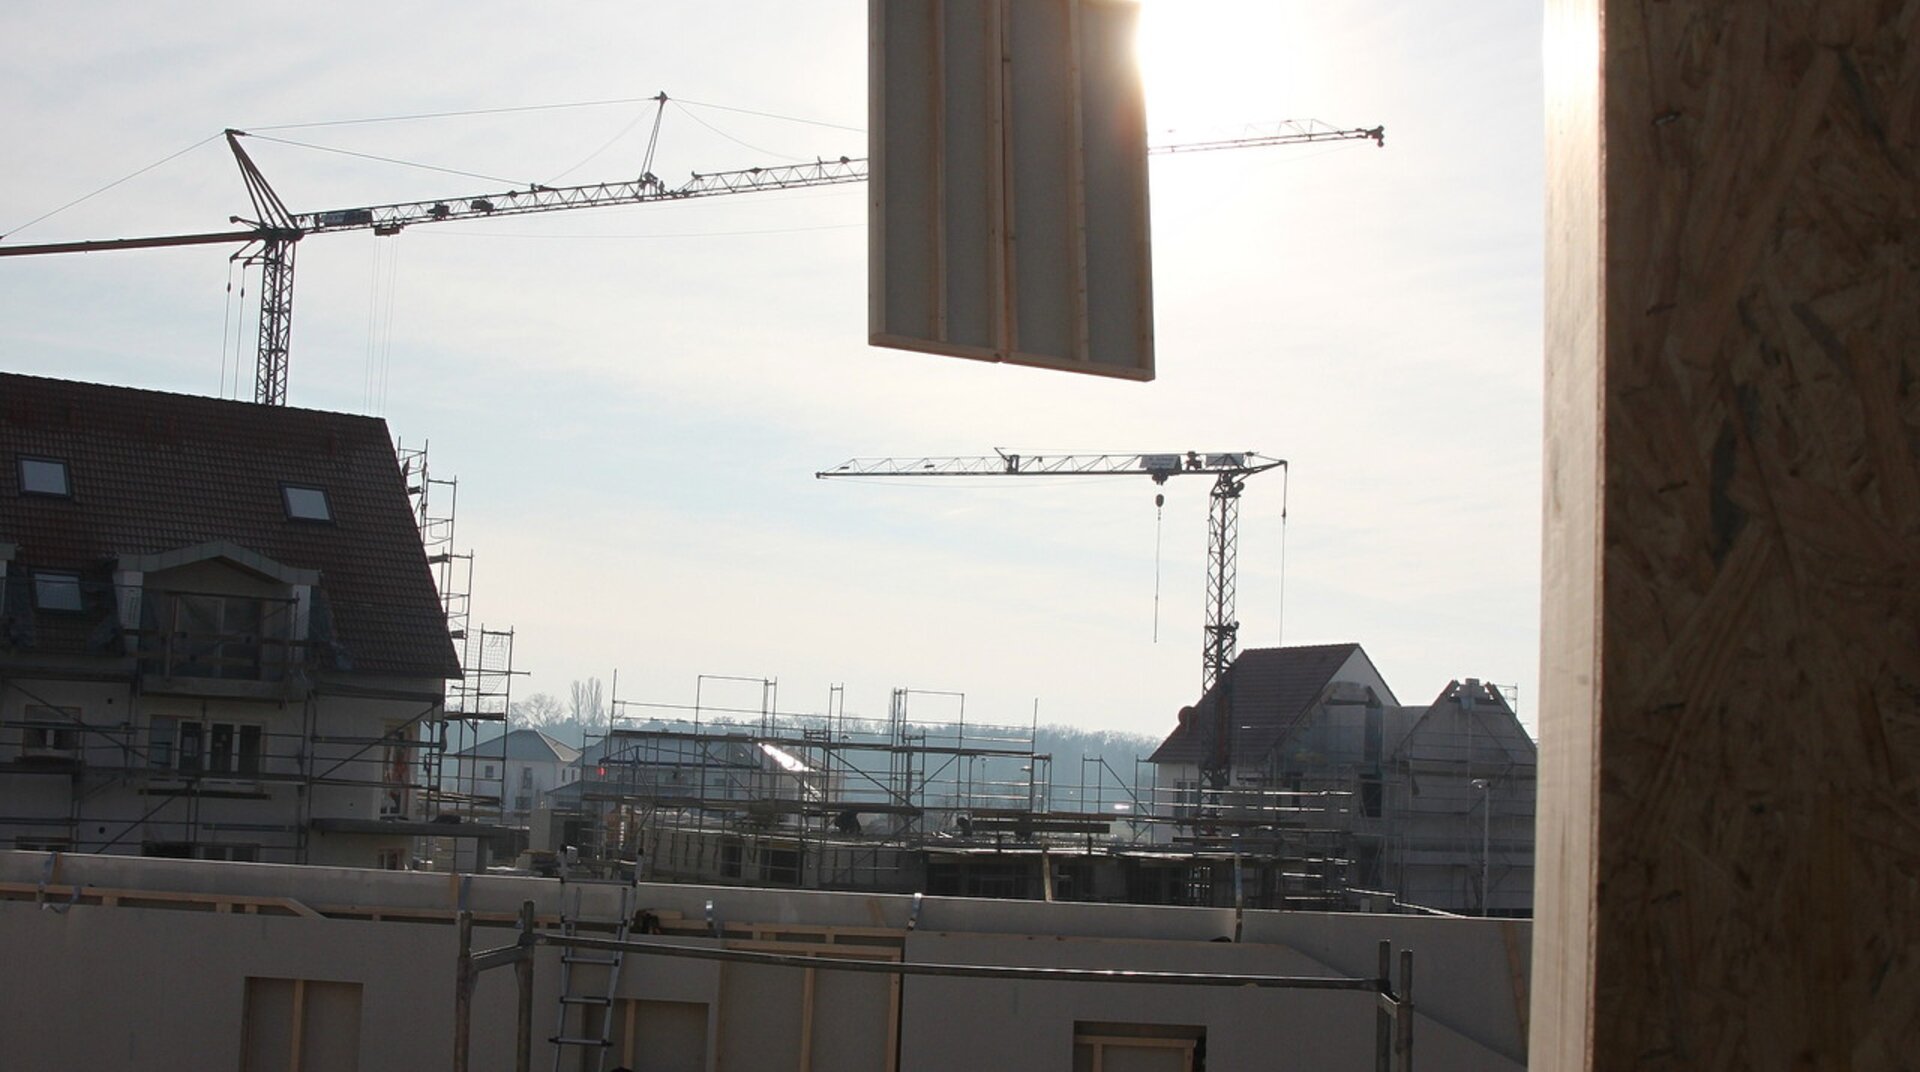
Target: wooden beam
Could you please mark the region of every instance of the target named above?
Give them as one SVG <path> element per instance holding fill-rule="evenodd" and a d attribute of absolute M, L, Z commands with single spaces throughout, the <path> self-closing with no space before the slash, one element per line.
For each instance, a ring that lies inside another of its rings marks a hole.
<path fill-rule="evenodd" d="M 813 1055 L 813 1032 L 817 969 L 809 967 L 802 971 L 802 992 L 800 1033 L 798 1043 L 799 1055 L 798 1072 L 811 1072 Z"/>
<path fill-rule="evenodd" d="M 1920 1033 L 1920 917 L 1913 894 L 1920 866 L 1920 430 L 1920 40 L 1920 4 L 1854 0 L 1549 0 L 1547 19 L 1549 186 L 1547 421 L 1539 831 L 1529 1067 L 1539 1071 L 1631 1068 L 1851 1069 L 1907 1067 Z"/>

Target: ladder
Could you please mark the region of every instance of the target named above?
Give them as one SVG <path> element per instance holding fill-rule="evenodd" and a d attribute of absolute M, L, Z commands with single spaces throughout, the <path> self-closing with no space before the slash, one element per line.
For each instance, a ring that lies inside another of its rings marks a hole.
<path fill-rule="evenodd" d="M 619 952 L 586 951 L 562 948 L 556 1032 L 549 1040 L 554 1046 L 553 1072 L 603 1072 L 611 1045 L 610 1035 L 613 1007 L 624 956 Z M 634 910 L 634 887 L 625 884 L 621 888 L 619 919 L 594 921 L 613 924 L 613 938 L 621 942 L 628 937 Z M 582 913 L 582 887 L 575 885 L 573 912 L 567 913 L 563 897 L 561 915 L 562 932 L 569 937 L 578 934 Z M 566 1063 L 569 1052 L 578 1055 L 573 1064 Z"/>

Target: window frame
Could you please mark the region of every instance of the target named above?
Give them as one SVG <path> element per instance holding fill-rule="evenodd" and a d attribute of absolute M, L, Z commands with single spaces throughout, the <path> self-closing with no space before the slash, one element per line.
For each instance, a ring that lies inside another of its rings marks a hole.
<path fill-rule="evenodd" d="M 75 706 L 59 706 L 40 704 L 29 704 L 23 710 L 20 750 L 21 756 L 76 756 L 81 748 L 82 709 Z M 38 743 L 31 742 L 30 735 L 41 734 Z"/>
<path fill-rule="evenodd" d="M 71 467 L 65 459 L 34 455 L 18 455 L 16 473 L 19 483 L 19 491 L 22 496 L 70 500 L 74 497 Z M 61 490 L 55 491 L 29 487 L 28 469 L 29 465 L 53 466 L 58 468 Z"/>
<path fill-rule="evenodd" d="M 147 736 L 147 766 L 150 771 L 224 781 L 257 782 L 265 768 L 268 732 L 263 723 L 237 719 L 165 714 L 150 715 Z M 171 727 L 163 744 L 155 730 L 163 724 Z M 188 750 L 185 746 L 189 738 L 193 742 L 191 767 L 187 764 Z M 215 767 L 215 756 L 222 757 L 221 766 Z"/>
<path fill-rule="evenodd" d="M 85 598 L 80 574 L 74 571 L 54 570 L 36 570 L 32 572 L 34 604 L 35 610 L 60 614 L 85 614 Z M 50 603 L 46 597 L 48 591 L 70 589 L 73 597 L 73 606 Z"/>
<path fill-rule="evenodd" d="M 330 525 L 335 524 L 335 515 L 332 509 L 330 494 L 326 488 L 315 485 L 282 481 L 280 485 L 284 512 L 288 520 L 302 523 Z M 310 493 L 318 496 L 323 517 L 296 510 L 294 492 Z"/>

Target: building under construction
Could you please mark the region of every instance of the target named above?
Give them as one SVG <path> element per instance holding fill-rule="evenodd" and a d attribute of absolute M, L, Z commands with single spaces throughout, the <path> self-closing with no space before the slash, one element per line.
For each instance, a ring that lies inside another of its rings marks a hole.
<path fill-rule="evenodd" d="M 1525 914 L 1531 899 L 1534 749 L 1505 696 L 1478 681 L 1454 682 L 1428 707 L 1399 706 L 1356 644 L 1247 652 L 1222 679 L 1234 688 L 1230 774 L 1202 777 L 1202 724 L 1220 705 L 1221 685 L 1207 693 L 1150 761 L 1119 770 L 1105 760 L 1036 752 L 1034 727 L 970 722 L 958 695 L 894 689 L 884 719 L 848 715 L 838 690 L 824 715 L 787 715 L 775 710 L 773 682 L 762 682 L 763 709 L 694 709 L 686 719 L 619 722 L 581 757 L 581 776 L 551 793 L 533 825 L 534 847 L 553 850 L 585 873 L 667 881 L 1141 904 Z"/>
<path fill-rule="evenodd" d="M 423 837 L 474 847 L 498 832 L 483 823 L 428 820 L 481 818 L 500 799 L 498 787 L 442 784 L 439 757 L 484 722 L 503 720 L 512 635 L 466 632 L 462 601 L 455 647 L 449 643 L 450 589 L 437 586 L 421 540 L 426 524 L 424 454 L 399 458 L 380 419 L 9 375 L 0 386 L 0 682 L 0 838 L 12 848 L 409 869 Z M 435 564 L 449 571 L 458 559 L 446 552 Z"/>

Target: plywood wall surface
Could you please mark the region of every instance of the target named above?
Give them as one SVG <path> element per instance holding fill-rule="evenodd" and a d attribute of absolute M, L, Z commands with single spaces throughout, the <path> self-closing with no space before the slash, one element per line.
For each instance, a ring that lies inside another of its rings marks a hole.
<path fill-rule="evenodd" d="M 1559 385 L 1592 384 L 1583 416 L 1578 390 L 1551 397 L 1549 458 L 1597 457 L 1597 471 L 1558 470 L 1549 489 L 1548 675 L 1578 673 L 1581 585 L 1598 576 L 1584 609 L 1599 628 L 1587 651 L 1598 671 L 1590 704 L 1569 684 L 1543 722 L 1542 901 L 1537 947 L 1534 1068 L 1909 1068 L 1920 1036 L 1920 452 L 1920 58 L 1915 39 L 1920 3 L 1867 0 L 1555 4 L 1564 13 L 1587 9 L 1599 51 L 1597 144 L 1554 144 L 1556 197 L 1579 188 L 1562 163 L 1593 158 L 1602 187 L 1586 248 L 1578 204 L 1555 218 L 1553 263 L 1590 258 L 1600 289 L 1592 368 L 1582 369 L 1579 294 L 1555 292 L 1550 367 Z M 1584 488 L 1597 494 L 1598 574 L 1554 577 L 1551 563 L 1576 558 L 1595 530 L 1552 520 Z M 1597 790 L 1597 821 L 1581 854 L 1577 794 Z M 1582 1047 L 1555 1033 L 1590 1012 Z M 1586 941 L 1591 960 L 1577 966 L 1570 953 Z"/>

